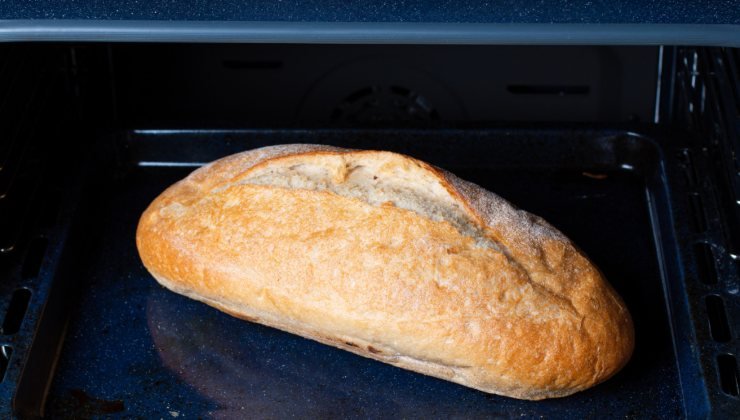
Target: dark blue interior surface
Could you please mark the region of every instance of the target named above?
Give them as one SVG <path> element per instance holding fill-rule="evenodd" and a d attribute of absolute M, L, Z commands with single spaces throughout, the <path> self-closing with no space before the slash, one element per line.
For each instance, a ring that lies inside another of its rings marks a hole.
<path fill-rule="evenodd" d="M 92 233 L 80 275 L 81 291 L 48 400 L 47 415 L 63 417 L 99 416 L 273 418 L 294 415 L 305 418 L 352 417 L 392 417 L 399 418 L 556 416 L 569 418 L 682 417 L 685 413 L 660 276 L 646 192 L 660 183 L 657 168 L 658 156 L 650 141 L 626 137 L 543 138 L 524 136 L 465 136 L 438 141 L 435 137 L 402 139 L 380 134 L 367 136 L 317 135 L 307 130 L 290 133 L 179 134 L 160 144 L 157 133 L 133 140 L 128 155 L 135 163 L 158 158 L 158 148 L 167 149 L 176 163 L 187 162 L 188 155 L 206 158 L 276 142 L 310 141 L 403 151 L 438 164 L 505 197 L 521 207 L 543 217 L 565 233 L 591 257 L 624 298 L 635 321 L 637 345 L 633 358 L 624 370 L 601 385 L 570 397 L 536 402 L 499 397 L 380 363 L 267 327 L 241 321 L 212 308 L 164 289 L 146 272 L 137 255 L 134 241 L 137 218 L 156 195 L 194 168 L 131 166 L 116 179 L 104 181 L 107 198 L 95 212 L 102 216 L 91 221 Z"/>
<path fill-rule="evenodd" d="M 562 0 L 558 1 L 516 0 L 491 1 L 477 0 L 452 1 L 448 0 L 405 0 L 397 1 L 327 0 L 311 2 L 296 0 L 255 0 L 251 1 L 229 0 L 208 1 L 204 0 L 91 0 L 85 1 L 63 0 L 9 0 L 0 3 L 0 19 L 57 19 L 168 20 L 325 22 L 417 22 L 540 23 L 672 23 L 695 24 L 740 24 L 740 3 L 736 0 L 685 1 L 657 0 Z"/>

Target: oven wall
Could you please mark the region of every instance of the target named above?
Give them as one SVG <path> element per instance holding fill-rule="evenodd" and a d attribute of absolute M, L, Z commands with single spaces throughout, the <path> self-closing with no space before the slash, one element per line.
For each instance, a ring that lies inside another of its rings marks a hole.
<path fill-rule="evenodd" d="M 655 111 L 658 49 L 654 47 L 542 47 L 520 46 L 367 46 L 345 45 L 113 45 L 111 50 L 118 115 L 123 127 L 206 127 L 293 126 L 302 124 L 335 126 L 416 124 L 431 125 L 449 122 L 522 122 L 526 121 L 589 122 L 652 122 Z"/>

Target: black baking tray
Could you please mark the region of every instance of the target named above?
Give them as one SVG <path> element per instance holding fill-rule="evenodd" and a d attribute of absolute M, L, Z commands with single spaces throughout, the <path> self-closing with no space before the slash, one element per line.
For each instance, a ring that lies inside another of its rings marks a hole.
<path fill-rule="evenodd" d="M 624 131 L 569 129 L 542 130 L 516 129 L 363 130 L 293 129 L 269 130 L 135 130 L 98 141 L 106 145 L 93 160 L 100 165 L 86 179 L 86 197 L 71 228 L 78 252 L 68 254 L 73 268 L 55 281 L 68 283 L 71 317 L 47 398 L 46 415 L 53 417 L 128 416 L 184 418 L 381 417 L 488 417 L 553 416 L 574 418 L 631 417 L 681 417 L 705 414 L 710 410 L 707 394 L 717 388 L 716 381 L 698 362 L 696 342 L 703 337 L 690 320 L 686 277 L 693 274 L 683 268 L 675 226 L 689 224 L 689 217 L 671 196 L 671 187 L 686 182 L 677 167 L 665 163 L 676 154 L 676 146 L 667 147 L 659 138 Z M 629 306 L 636 327 L 636 348 L 630 363 L 613 378 L 591 389 L 566 398 L 532 402 L 496 396 L 390 366 L 267 327 L 242 321 L 162 288 L 143 268 L 135 247 L 135 231 L 139 216 L 159 193 L 203 163 L 246 149 L 281 143 L 315 143 L 402 152 L 444 168 L 501 195 L 519 207 L 541 216 L 570 237 L 600 268 Z"/>

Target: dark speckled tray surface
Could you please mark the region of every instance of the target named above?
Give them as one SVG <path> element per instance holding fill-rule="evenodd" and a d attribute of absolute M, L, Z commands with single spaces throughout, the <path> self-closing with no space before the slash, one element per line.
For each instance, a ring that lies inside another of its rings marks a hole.
<path fill-rule="evenodd" d="M 492 395 L 384 364 L 271 328 L 239 320 L 210 307 L 164 289 L 146 272 L 135 249 L 135 228 L 141 212 L 163 190 L 192 171 L 193 167 L 132 165 L 121 179 L 106 183 L 107 199 L 101 200 L 79 277 L 82 286 L 49 395 L 46 413 L 52 417 L 139 416 L 146 418 L 283 418 L 294 415 L 303 418 L 418 418 L 565 417 L 570 418 L 683 417 L 684 405 L 652 235 L 646 188 L 655 188 L 657 156 L 651 142 L 634 137 L 479 134 L 392 135 L 388 133 L 267 132 L 140 134 L 130 144 L 129 155 L 134 162 L 159 160 L 162 150 L 171 158 L 212 160 L 221 155 L 278 142 L 313 142 L 360 148 L 380 148 L 407 153 L 441 166 L 498 193 L 523 208 L 542 216 L 572 238 L 599 266 L 625 300 L 635 320 L 637 345 L 633 358 L 624 370 L 603 384 L 570 397 L 533 402 Z M 597 179 L 583 175 L 583 171 L 607 175 Z M 634 171 L 622 170 L 626 161 Z"/>

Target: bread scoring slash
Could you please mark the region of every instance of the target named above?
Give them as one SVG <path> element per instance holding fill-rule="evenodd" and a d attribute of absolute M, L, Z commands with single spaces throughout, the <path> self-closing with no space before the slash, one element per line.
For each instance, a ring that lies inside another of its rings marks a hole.
<path fill-rule="evenodd" d="M 541 219 L 516 208 L 498 196 L 419 160 L 391 152 L 350 150 L 318 145 L 280 145 L 252 150 L 223 158 L 199 169 L 162 193 L 141 216 L 137 232 L 137 246 L 143 263 L 157 281 L 174 292 L 196 299 L 237 317 L 271 326 L 370 358 L 488 392 L 516 398 L 534 400 L 571 395 L 610 378 L 628 362 L 634 347 L 634 328 L 625 304 L 592 263 L 561 233 Z"/>

